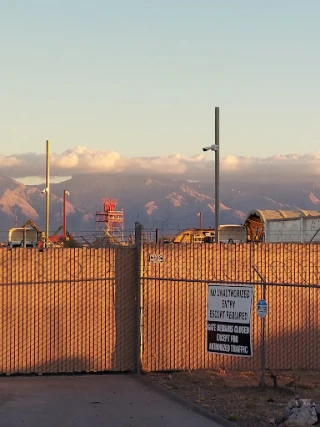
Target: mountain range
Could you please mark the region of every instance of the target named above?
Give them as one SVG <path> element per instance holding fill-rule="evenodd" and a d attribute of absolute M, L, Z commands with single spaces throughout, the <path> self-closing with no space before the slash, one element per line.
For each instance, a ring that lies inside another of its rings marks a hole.
<path fill-rule="evenodd" d="M 67 229 L 76 234 L 95 232 L 96 227 L 95 222 L 95 213 L 102 210 L 102 198 L 118 199 L 117 209 L 124 209 L 125 229 L 132 231 L 137 220 L 149 229 L 157 228 L 168 231 L 176 232 L 180 229 L 199 226 L 199 218 L 197 214 L 201 211 L 203 227 L 214 227 L 214 182 L 190 181 L 162 176 L 150 176 L 126 173 L 90 174 L 76 175 L 66 181 L 56 184 L 51 184 L 50 215 L 50 230 L 55 231 L 62 223 L 63 189 L 69 190 L 70 194 L 67 199 Z M 320 182 L 294 182 L 293 180 L 279 183 L 273 182 L 260 183 L 251 178 L 239 180 L 221 179 L 220 190 L 220 209 L 221 223 L 243 223 L 248 213 L 253 209 L 320 209 Z M 45 198 L 42 192 L 44 185 L 25 185 L 11 178 L 2 176 L 0 180 L 0 202 L 1 240 L 6 239 L 7 230 L 14 225 L 16 219 L 19 226 L 29 219 L 33 219 L 40 228 L 44 229 L 45 219 Z"/>

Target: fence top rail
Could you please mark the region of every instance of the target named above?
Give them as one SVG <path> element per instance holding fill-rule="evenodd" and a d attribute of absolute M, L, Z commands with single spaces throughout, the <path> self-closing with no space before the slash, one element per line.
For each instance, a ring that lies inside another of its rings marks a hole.
<path fill-rule="evenodd" d="M 320 288 L 320 284 L 307 284 L 283 283 L 279 282 L 275 283 L 271 282 L 255 281 L 231 281 L 200 279 L 172 278 L 154 277 L 146 276 L 142 276 L 140 280 L 149 280 L 161 282 L 161 281 L 170 282 L 198 283 L 224 285 L 260 285 L 264 285 L 276 287 L 276 286 L 283 287 L 311 288 Z"/>

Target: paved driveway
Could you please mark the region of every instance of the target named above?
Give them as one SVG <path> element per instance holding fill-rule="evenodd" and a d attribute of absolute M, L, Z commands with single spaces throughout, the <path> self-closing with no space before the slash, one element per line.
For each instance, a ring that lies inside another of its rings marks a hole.
<path fill-rule="evenodd" d="M 0 377 L 0 425 L 7 427 L 99 427 L 176 427 L 180 425 L 186 427 L 219 427 L 219 425 L 183 407 L 144 385 L 133 377 L 124 375 L 106 375 L 102 376 L 76 376 L 54 377 Z"/>

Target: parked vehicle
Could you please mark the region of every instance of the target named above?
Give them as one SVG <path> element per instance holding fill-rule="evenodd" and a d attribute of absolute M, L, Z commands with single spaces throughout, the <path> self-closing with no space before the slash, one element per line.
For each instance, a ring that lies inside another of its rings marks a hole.
<path fill-rule="evenodd" d="M 247 228 L 243 225 L 228 224 L 226 225 L 221 225 L 220 228 L 220 243 L 247 243 L 248 238 L 247 237 Z"/>
<path fill-rule="evenodd" d="M 187 229 L 182 231 L 174 237 L 173 242 L 176 243 L 215 243 L 215 229 Z M 220 225 L 220 243 L 247 243 L 247 229 L 244 225 L 230 224 L 225 225 Z"/>
<path fill-rule="evenodd" d="M 8 233 L 8 244 L 9 248 L 24 247 L 33 247 L 33 248 L 37 247 L 38 243 L 38 232 L 34 229 L 26 228 L 20 227 L 22 228 L 11 228 Z"/>
<path fill-rule="evenodd" d="M 213 241 L 215 232 L 213 229 L 187 229 L 182 231 L 175 236 L 173 240 L 173 243 L 202 243 L 206 242 L 210 240 Z"/>
<path fill-rule="evenodd" d="M 39 242 L 41 241 L 42 233 L 40 229 L 32 220 L 28 220 L 28 221 L 24 223 L 22 227 L 16 227 L 9 229 L 8 236 L 8 247 L 12 249 L 12 248 L 23 247 L 29 247 L 27 248 L 34 247 L 32 248 L 38 247 Z"/>

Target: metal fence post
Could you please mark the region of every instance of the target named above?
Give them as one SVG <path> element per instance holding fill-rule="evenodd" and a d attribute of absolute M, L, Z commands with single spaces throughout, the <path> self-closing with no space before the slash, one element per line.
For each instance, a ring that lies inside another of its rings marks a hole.
<path fill-rule="evenodd" d="M 139 222 L 135 222 L 135 237 L 136 257 L 137 279 L 137 330 L 137 334 L 136 353 L 137 351 L 136 360 L 136 370 L 138 375 L 142 374 L 141 373 L 142 339 L 143 339 L 143 321 L 142 294 L 141 277 L 142 255 L 142 243 L 143 227 Z"/>
<path fill-rule="evenodd" d="M 259 385 L 264 388 L 266 384 L 265 380 L 266 368 L 266 359 L 265 338 L 266 316 L 265 318 L 261 318 L 261 372 L 260 381 Z M 261 280 L 263 289 L 263 299 L 266 300 L 266 296 L 267 286 L 265 278 L 261 275 L 255 266 L 252 266 L 254 270 L 257 274 Z"/>
<path fill-rule="evenodd" d="M 266 318 L 261 318 L 261 326 L 262 334 L 261 341 L 262 339 L 261 352 L 261 375 L 260 384 L 263 388 L 266 384 L 265 382 L 266 364 L 266 359 L 265 338 Z M 267 286 L 264 280 L 263 283 L 263 299 L 266 300 L 266 288 Z"/>

